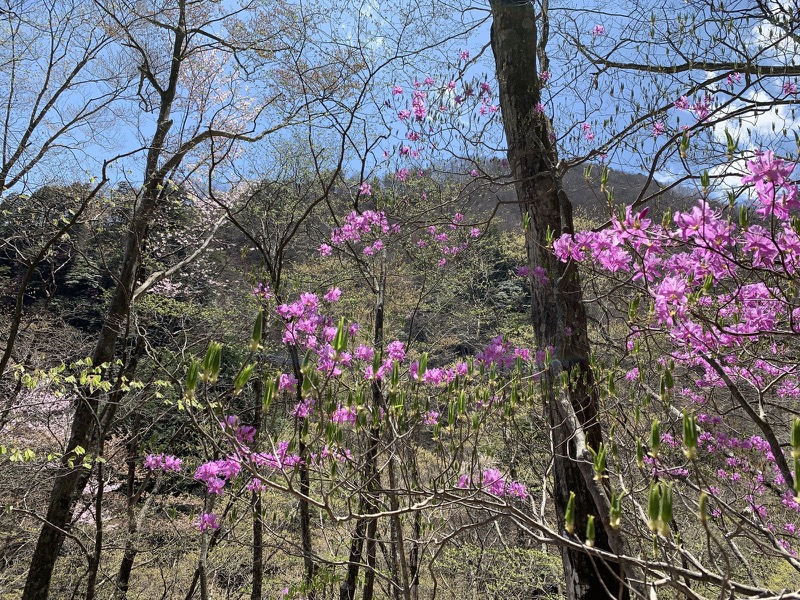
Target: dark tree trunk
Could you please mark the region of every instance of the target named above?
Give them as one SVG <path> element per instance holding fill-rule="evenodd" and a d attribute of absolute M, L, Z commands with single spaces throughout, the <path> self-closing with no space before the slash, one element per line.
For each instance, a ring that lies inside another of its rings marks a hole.
<path fill-rule="evenodd" d="M 263 523 L 261 515 L 262 509 L 261 491 L 252 491 L 251 502 L 253 514 L 253 537 L 252 578 L 251 600 L 261 600 L 263 592 L 263 574 L 264 570 L 263 559 Z"/>
<path fill-rule="evenodd" d="M 85 600 L 94 600 L 96 593 L 98 571 L 102 556 L 104 531 L 102 517 L 102 510 L 104 490 L 104 466 L 102 462 L 97 465 L 97 479 L 98 488 L 95 500 L 95 538 L 94 551 L 90 559 L 88 571 L 87 588 L 85 596 Z M 98 456 L 103 457 L 105 437 L 101 434 L 98 445 L 99 449 Z"/>
<path fill-rule="evenodd" d="M 160 93 L 160 106 L 156 130 L 147 156 L 143 188 L 134 211 L 126 239 L 123 263 L 117 279 L 111 302 L 92 356 L 93 366 L 113 365 L 117 342 L 127 328 L 134 288 L 139 272 L 144 241 L 164 189 L 165 167 L 159 165 L 167 135 L 172 125 L 171 110 L 176 94 L 185 41 L 185 25 L 182 12 L 179 25 L 175 29 L 169 85 Z M 93 452 L 97 445 L 101 419 L 106 422 L 112 421 L 119 402 L 109 402 L 100 416 L 100 393 L 87 391 L 85 397 L 78 403 L 72 421 L 69 439 L 61 466 L 56 476 L 48 507 L 47 515 L 34 551 L 23 594 L 23 600 L 46 600 L 55 563 L 62 547 L 75 502 L 91 476 L 91 469 L 82 468 L 80 458 L 75 451 L 79 446 L 88 452 Z"/>
<path fill-rule="evenodd" d="M 301 496 L 298 501 L 300 523 L 301 543 L 304 567 L 304 580 L 305 592 L 310 600 L 315 600 L 316 594 L 314 587 L 314 582 L 317 570 L 317 566 L 314 558 L 310 507 L 309 502 L 305 499 L 310 493 L 310 475 L 309 471 L 310 453 L 304 439 L 308 422 L 307 418 L 297 417 L 295 427 L 298 437 L 298 453 L 301 459 L 298 469 L 300 489 Z M 290 355 L 292 362 L 294 374 L 298 381 L 296 391 L 296 400 L 301 403 L 302 397 L 303 374 L 301 368 L 299 355 L 296 346 L 290 346 Z"/>
<path fill-rule="evenodd" d="M 571 376 L 569 398 L 588 445 L 596 449 L 603 438 L 597 417 L 598 403 L 589 363 L 589 348 L 586 313 L 582 303 L 580 281 L 574 264 L 563 264 L 555 258 L 547 241 L 548 233 L 555 236 L 572 231 L 571 204 L 562 188 L 552 127 L 546 116 L 535 109 L 540 99 L 539 71 L 547 68 L 545 49 L 548 31 L 546 2 L 538 16 L 531 2 L 517 0 L 491 0 L 493 19 L 491 43 L 495 59 L 510 166 L 523 219 L 528 225 L 524 236 L 531 274 L 532 320 L 539 349 L 550 348 L 551 355 Z M 546 408 L 554 444 L 554 502 L 561 530 L 570 490 L 576 493 L 576 535 L 584 536 L 588 514 L 596 517 L 596 548 L 611 551 L 602 511 L 596 506 L 577 459 L 575 446 L 565 427 L 556 398 L 558 383 L 550 376 L 543 379 Z M 607 565 L 595 560 L 587 553 L 565 548 L 562 553 L 568 599 L 590 600 L 609 595 L 615 599 L 627 593 L 620 584 L 622 575 L 618 565 Z"/>
<path fill-rule="evenodd" d="M 367 570 L 364 583 L 363 600 L 371 600 L 374 588 L 374 572 L 376 557 L 376 545 L 377 519 L 359 518 L 352 533 L 347 575 L 340 587 L 340 600 L 354 600 L 358 575 L 362 562 L 365 540 L 367 547 Z M 379 473 L 377 471 L 377 453 L 380 436 L 380 428 L 373 416 L 381 410 L 382 392 L 379 380 L 374 380 L 371 387 L 373 417 L 364 466 L 364 490 L 360 495 L 358 512 L 363 515 L 377 510 L 376 500 L 374 496 L 380 485 Z M 386 270 L 384 254 L 381 263 L 381 272 L 374 282 L 374 290 L 376 294 L 375 307 L 375 317 L 373 333 L 373 345 L 377 352 L 381 351 L 384 341 L 384 310 Z"/>
<path fill-rule="evenodd" d="M 130 578 L 137 553 L 138 522 L 135 508 L 139 497 L 135 489 L 135 476 L 137 463 L 139 455 L 139 432 L 141 420 L 140 414 L 136 414 L 133 419 L 132 426 L 128 441 L 128 454 L 126 459 L 127 467 L 126 488 L 127 504 L 128 536 L 117 576 L 115 599 L 122 600 L 126 597 L 129 586 Z"/>
<path fill-rule="evenodd" d="M 419 596 L 420 546 L 419 540 L 422 538 L 422 534 L 421 511 L 414 511 L 413 536 L 412 546 L 409 559 L 410 593 L 412 600 L 418 600 Z"/>
<path fill-rule="evenodd" d="M 368 522 L 366 540 L 366 555 L 367 567 L 364 579 L 363 600 L 372 600 L 374 595 L 375 577 L 377 554 L 377 526 L 378 522 L 377 518 L 373 518 Z"/>

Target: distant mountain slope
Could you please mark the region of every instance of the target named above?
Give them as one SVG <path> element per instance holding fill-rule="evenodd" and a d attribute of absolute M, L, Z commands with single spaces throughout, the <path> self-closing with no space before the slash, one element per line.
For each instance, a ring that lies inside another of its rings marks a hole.
<path fill-rule="evenodd" d="M 590 182 L 585 179 L 581 170 L 577 169 L 567 172 L 563 181 L 564 188 L 573 206 L 574 213 L 593 222 L 599 223 L 607 221 L 611 213 L 604 193 L 600 193 L 600 168 L 595 168 L 592 173 Z M 496 202 L 500 203 L 496 215 L 495 224 L 504 230 L 512 230 L 520 226 L 520 216 L 513 185 L 500 185 L 496 183 L 478 186 L 469 191 L 473 205 L 479 212 L 493 209 Z M 613 171 L 609 175 L 609 186 L 613 192 L 615 208 L 626 206 L 636 201 L 647 180 L 646 175 Z M 674 211 L 688 209 L 696 203 L 697 193 L 685 187 L 679 187 L 665 191 L 648 203 L 651 213 L 658 218 L 668 209 Z M 660 188 L 657 182 L 652 182 L 648 187 L 648 195 L 656 194 Z"/>

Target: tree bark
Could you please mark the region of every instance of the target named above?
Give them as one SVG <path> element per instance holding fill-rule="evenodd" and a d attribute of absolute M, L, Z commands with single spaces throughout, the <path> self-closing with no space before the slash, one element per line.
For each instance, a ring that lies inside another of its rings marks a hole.
<path fill-rule="evenodd" d="M 182 10 L 179 25 L 174 29 L 173 58 L 167 87 L 160 93 L 160 104 L 156 130 L 147 156 L 143 189 L 136 204 L 126 240 L 123 262 L 108 311 L 92 356 L 92 364 L 96 366 L 111 365 L 115 355 L 117 342 L 129 319 L 132 297 L 142 257 L 143 244 L 162 195 L 165 175 L 164 168 L 159 165 L 167 135 L 172 125 L 171 112 L 176 93 L 186 37 L 184 15 Z M 87 391 L 86 396 L 78 402 L 72 422 L 68 444 L 51 493 L 47 514 L 34 551 L 23 594 L 23 600 L 47 600 L 54 566 L 63 544 L 65 531 L 69 524 L 75 502 L 91 476 L 91 470 L 82 467 L 75 451 L 79 446 L 88 452 L 97 445 L 100 422 L 100 393 Z M 109 421 L 113 419 L 118 403 L 107 403 L 102 419 Z M 79 465 L 71 468 L 71 461 Z"/>
<path fill-rule="evenodd" d="M 570 374 L 569 398 L 588 445 L 596 449 L 602 440 L 602 432 L 597 418 L 598 401 L 589 364 L 589 347 L 586 315 L 582 300 L 579 276 L 574 264 L 558 262 L 551 250 L 547 237 L 572 232 L 571 204 L 562 188 L 552 124 L 543 113 L 536 110 L 541 98 L 539 71 L 547 69 L 546 47 L 548 32 L 546 0 L 538 16 L 531 3 L 519 0 L 490 0 L 493 17 L 491 40 L 500 92 L 500 101 L 508 147 L 508 159 L 526 229 L 525 242 L 531 274 L 530 278 L 532 318 L 538 349 L 549 349 L 552 357 Z M 579 467 L 575 447 L 558 411 L 556 386 L 561 385 L 550 373 L 544 373 L 542 383 L 554 450 L 554 502 L 561 529 L 570 491 L 576 494 L 576 534 L 583 537 L 588 515 L 596 515 L 596 547 L 611 551 L 605 524 Z M 619 566 L 596 563 L 586 552 L 564 548 L 562 554 L 567 596 L 571 600 L 627 596 Z"/>
<path fill-rule="evenodd" d="M 89 562 L 87 585 L 85 600 L 94 600 L 96 593 L 98 571 L 102 557 L 104 528 L 103 529 L 102 512 L 104 489 L 104 465 L 101 461 L 97 466 L 97 474 L 96 479 L 98 488 L 95 499 L 94 516 L 96 528 L 94 550 Z M 100 439 L 98 445 L 98 457 L 103 457 L 105 438 L 101 431 Z"/>
<path fill-rule="evenodd" d="M 340 600 L 351 600 L 355 598 L 358 574 L 362 562 L 365 539 L 367 546 L 367 567 L 362 600 L 371 600 L 374 589 L 374 571 L 376 559 L 376 547 L 377 519 L 358 518 L 351 539 L 351 543 L 347 575 L 340 587 Z M 369 432 L 368 448 L 365 456 L 363 485 L 366 490 L 361 492 L 359 500 L 359 513 L 363 514 L 377 510 L 375 495 L 380 485 L 380 475 L 377 471 L 377 454 L 380 437 L 380 428 L 374 416 L 381 410 L 382 392 L 380 381 L 376 379 L 371 384 L 373 417 Z M 375 303 L 375 316 L 373 334 L 373 345 L 377 353 L 382 351 L 384 340 L 384 314 L 386 271 L 385 250 L 381 261 L 380 272 L 373 282 L 373 290 L 376 294 Z"/>
<path fill-rule="evenodd" d="M 317 570 L 317 565 L 314 559 L 313 542 L 311 527 L 311 515 L 309 502 L 305 499 L 310 495 L 310 475 L 309 470 L 310 452 L 305 440 L 308 424 L 308 417 L 296 417 L 295 427 L 298 437 L 298 453 L 301 459 L 298 469 L 301 496 L 298 501 L 300 523 L 301 543 L 304 567 L 304 590 L 310 600 L 316 600 L 316 591 L 314 587 Z M 294 373 L 298 381 L 296 389 L 296 398 L 297 402 L 302 402 L 302 388 L 304 375 L 301 369 L 299 356 L 296 346 L 289 346 Z"/>
<path fill-rule="evenodd" d="M 141 417 L 138 413 L 134 416 L 128 441 L 128 454 L 126 460 L 127 467 L 126 488 L 127 504 L 128 536 L 117 576 L 115 596 L 115 600 L 122 600 L 126 597 L 129 586 L 130 578 L 137 553 L 137 540 L 139 525 L 135 509 L 139 497 L 135 489 L 135 480 L 136 468 L 139 456 L 139 434 Z"/>

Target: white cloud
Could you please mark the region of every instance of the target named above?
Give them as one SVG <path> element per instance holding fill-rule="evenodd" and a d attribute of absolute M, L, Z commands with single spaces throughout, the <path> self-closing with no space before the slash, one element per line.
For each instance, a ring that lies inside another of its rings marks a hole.
<path fill-rule="evenodd" d="M 738 139 L 740 147 L 752 147 L 761 146 L 768 142 L 774 143 L 785 139 L 787 134 L 792 130 L 800 126 L 800 119 L 789 105 L 776 105 L 774 97 L 763 91 L 758 91 L 750 94 L 742 100 L 734 103 L 718 113 L 719 118 L 728 115 L 730 118 L 715 124 L 713 129 L 715 139 L 720 142 L 726 142 L 726 129 L 734 139 Z"/>
<path fill-rule="evenodd" d="M 772 62 L 779 65 L 795 65 L 800 64 L 800 47 L 786 28 L 764 20 L 752 28 L 750 44 L 756 50 L 764 52 L 763 56 L 767 58 Z M 776 18 L 789 14 L 786 10 L 790 7 L 780 8 L 781 3 L 772 1 L 770 8 Z M 796 13 L 796 7 L 790 10 Z M 787 27 L 793 27 L 790 23 Z"/>

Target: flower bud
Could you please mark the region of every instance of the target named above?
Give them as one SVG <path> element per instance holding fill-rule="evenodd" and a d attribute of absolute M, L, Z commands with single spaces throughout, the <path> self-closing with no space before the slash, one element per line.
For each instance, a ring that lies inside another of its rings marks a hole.
<path fill-rule="evenodd" d="M 800 418 L 794 418 L 792 425 L 791 436 L 792 456 L 796 458 L 800 458 Z"/>
<path fill-rule="evenodd" d="M 612 530 L 618 530 L 621 523 L 621 503 L 624 493 L 617 495 L 617 492 L 612 492 L 609 524 Z"/>
<path fill-rule="evenodd" d="M 418 369 L 417 371 L 419 380 L 420 379 L 421 381 L 424 375 L 427 370 L 428 357 L 428 353 L 424 351 L 421 355 L 418 362 Z"/>
<path fill-rule="evenodd" d="M 651 449 L 649 454 L 653 459 L 657 458 L 659 452 L 661 440 L 660 427 L 660 423 L 657 418 L 652 422 L 651 431 Z"/>
<path fill-rule="evenodd" d="M 660 512 L 658 522 L 658 528 L 659 532 L 662 536 L 667 537 L 669 533 L 669 526 L 673 518 L 673 503 L 672 484 L 664 484 L 662 490 Z"/>
<path fill-rule="evenodd" d="M 589 515 L 587 519 L 586 534 L 586 547 L 593 547 L 595 542 L 595 524 L 593 515 Z"/>
<path fill-rule="evenodd" d="M 726 156 L 730 159 L 733 159 L 734 154 L 738 149 L 738 140 L 734 140 L 726 126 L 724 134 L 725 133 L 726 138 L 727 150 Z"/>
<path fill-rule="evenodd" d="M 628 316 L 630 321 L 634 321 L 638 310 L 639 304 L 640 306 L 641 297 L 637 295 L 634 299 L 630 301 L 629 305 L 629 309 Z"/>
<path fill-rule="evenodd" d="M 648 527 L 654 534 L 658 529 L 658 523 L 660 510 L 661 498 L 660 490 L 657 484 L 653 483 L 650 487 L 648 506 Z"/>
<path fill-rule="evenodd" d="M 684 159 L 687 157 L 687 153 L 689 148 L 689 141 L 690 137 L 688 132 L 684 132 L 681 139 L 680 143 L 679 152 L 681 158 Z"/>
<path fill-rule="evenodd" d="M 241 368 L 234 380 L 234 395 L 238 395 L 242 390 L 249 380 L 255 366 L 254 364 L 250 364 Z"/>
<path fill-rule="evenodd" d="M 566 509 L 565 516 L 565 529 L 569 535 L 574 534 L 575 528 L 575 493 L 570 491 L 570 494 Z"/>
<path fill-rule="evenodd" d="M 591 447 L 587 448 L 593 457 L 594 479 L 596 481 L 601 481 L 605 477 L 606 463 L 606 448 L 605 444 L 601 442 L 596 452 Z"/>
<path fill-rule="evenodd" d="M 186 393 L 189 398 L 193 398 L 198 380 L 200 366 L 200 362 L 195 358 L 193 358 L 189 365 L 186 376 Z"/>
<path fill-rule="evenodd" d="M 265 387 L 264 394 L 262 398 L 262 409 L 264 413 L 267 413 L 276 392 L 279 388 L 280 374 L 274 379 L 267 379 Z"/>
<path fill-rule="evenodd" d="M 344 317 L 340 317 L 338 324 L 337 329 L 332 345 L 334 350 L 338 353 L 344 352 L 346 350 L 347 346 L 348 331 L 345 325 Z"/>
<path fill-rule="evenodd" d="M 206 383 L 211 384 L 215 384 L 219 375 L 221 360 L 221 354 L 222 346 L 220 343 L 211 341 L 207 353 L 201 366 L 202 380 Z"/>
<path fill-rule="evenodd" d="M 796 494 L 795 501 L 800 503 L 800 485 L 800 457 L 794 457 L 794 487 Z"/>
<path fill-rule="evenodd" d="M 687 459 L 694 460 L 697 455 L 698 434 L 697 425 L 697 419 L 695 415 L 691 415 L 691 416 L 684 412 L 683 417 L 683 424 L 684 444 L 685 446 L 684 453 Z"/>
<path fill-rule="evenodd" d="M 708 497 L 705 492 L 701 492 L 699 496 L 699 510 L 698 515 L 701 523 L 705 525 L 707 521 L 708 517 L 707 507 L 708 501 Z"/>
<path fill-rule="evenodd" d="M 637 437 L 636 440 L 636 460 L 638 468 L 644 468 L 644 453 L 642 444 L 641 439 Z"/>

